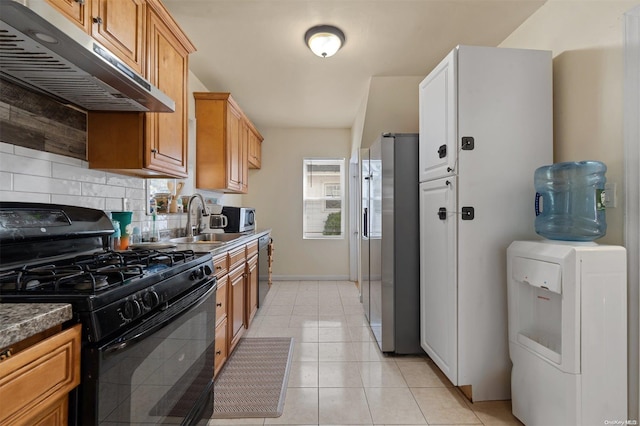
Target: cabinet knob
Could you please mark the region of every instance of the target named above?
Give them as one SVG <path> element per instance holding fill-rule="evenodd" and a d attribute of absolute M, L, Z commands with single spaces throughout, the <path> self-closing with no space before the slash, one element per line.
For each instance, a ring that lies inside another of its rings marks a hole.
<path fill-rule="evenodd" d="M 216 355 L 221 355 L 221 350 L 217 350 L 219 351 L 216 351 Z"/>
<path fill-rule="evenodd" d="M 76 0 L 74 1 L 80 5 L 84 5 L 85 4 L 85 0 Z"/>
<path fill-rule="evenodd" d="M 94 23 L 99 24 L 99 25 L 103 23 L 103 21 L 101 17 L 95 17 L 92 19 Z M 80 0 L 83 1 L 85 0 Z"/>
<path fill-rule="evenodd" d="M 157 149 L 151 149 L 151 153 L 156 154 L 158 152 Z"/>
<path fill-rule="evenodd" d="M 220 302 L 216 303 L 217 308 L 218 307 L 221 307 L 223 305 L 221 304 L 223 303 Z"/>

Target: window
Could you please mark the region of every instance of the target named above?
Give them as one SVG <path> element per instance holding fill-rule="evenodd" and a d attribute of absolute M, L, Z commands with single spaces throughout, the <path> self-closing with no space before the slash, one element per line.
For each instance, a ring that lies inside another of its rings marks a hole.
<path fill-rule="evenodd" d="M 344 200 L 344 159 L 333 159 L 309 158 L 303 160 L 303 238 L 307 239 L 324 238 L 343 238 L 344 232 L 344 216 L 343 212 Z"/>

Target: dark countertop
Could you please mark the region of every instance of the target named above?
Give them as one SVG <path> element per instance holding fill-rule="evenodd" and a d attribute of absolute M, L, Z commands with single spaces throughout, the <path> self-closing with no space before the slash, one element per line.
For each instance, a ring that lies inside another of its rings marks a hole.
<path fill-rule="evenodd" d="M 58 303 L 0 303 L 0 348 L 4 348 L 50 328 L 54 327 L 72 319 L 72 308 L 70 304 Z"/>

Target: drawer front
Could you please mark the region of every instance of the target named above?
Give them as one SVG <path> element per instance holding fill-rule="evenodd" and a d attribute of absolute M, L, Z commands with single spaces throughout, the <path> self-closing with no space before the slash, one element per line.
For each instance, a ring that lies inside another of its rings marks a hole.
<path fill-rule="evenodd" d="M 36 426 L 64 426 L 68 425 L 68 395 L 65 395 L 45 409 L 37 416 L 31 420 L 29 420 L 29 424 Z"/>
<path fill-rule="evenodd" d="M 245 245 L 233 251 L 229 252 L 229 270 L 233 270 L 239 265 L 246 261 L 246 250 Z"/>
<path fill-rule="evenodd" d="M 52 400 L 62 397 L 79 384 L 80 380 L 80 341 L 81 325 L 76 325 L 28 348 L 12 357 L 0 362 L 0 424 L 29 423 L 27 419 L 37 415 L 38 412 Z"/>
<path fill-rule="evenodd" d="M 246 253 L 247 259 L 251 259 L 250 258 L 258 253 L 258 240 L 254 240 L 246 245 Z"/>
<path fill-rule="evenodd" d="M 214 272 L 219 281 L 221 277 L 222 277 L 228 273 L 229 269 L 229 261 L 227 253 L 224 253 L 213 258 Z"/>
<path fill-rule="evenodd" d="M 226 318 L 227 314 L 228 292 L 228 285 L 227 285 L 229 277 L 227 275 L 217 280 L 216 302 L 216 325 L 217 325 Z"/>
<path fill-rule="evenodd" d="M 214 368 L 214 377 L 216 376 L 224 364 L 227 358 L 227 322 L 226 317 L 221 323 L 217 325 L 215 332 L 215 345 Z"/>

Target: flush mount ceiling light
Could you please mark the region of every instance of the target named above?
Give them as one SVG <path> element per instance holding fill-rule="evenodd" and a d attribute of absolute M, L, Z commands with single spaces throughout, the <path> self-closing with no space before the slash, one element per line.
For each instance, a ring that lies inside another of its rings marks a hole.
<path fill-rule="evenodd" d="M 328 57 L 332 56 L 341 48 L 345 41 L 345 35 L 340 29 L 334 26 L 326 25 L 320 25 L 310 28 L 305 34 L 305 42 L 313 53 L 321 57 Z"/>

